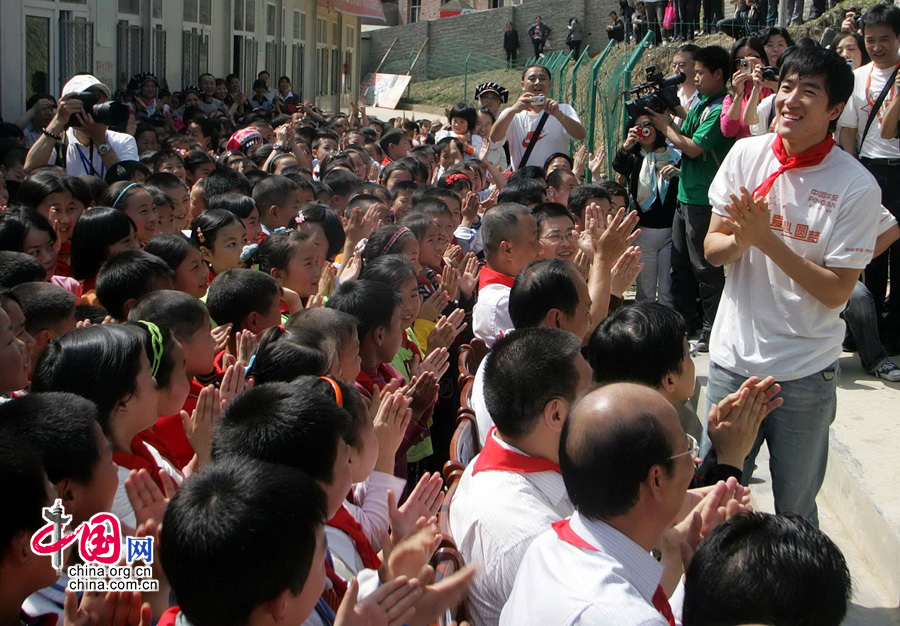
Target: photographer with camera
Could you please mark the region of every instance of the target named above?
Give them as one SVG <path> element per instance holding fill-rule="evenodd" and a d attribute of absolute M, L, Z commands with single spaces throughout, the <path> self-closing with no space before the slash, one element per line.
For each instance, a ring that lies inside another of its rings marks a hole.
<path fill-rule="evenodd" d="M 93 175 L 103 179 L 108 169 L 121 160 L 137 161 L 139 157 L 135 138 L 125 133 L 109 130 L 110 125 L 123 128 L 128 120 L 128 108 L 120 103 L 110 101 L 110 89 L 91 74 L 81 74 L 72 78 L 64 85 L 56 113 L 41 135 L 28 152 L 25 165 L 26 172 L 40 166 L 57 163 L 64 166 L 69 176 Z"/>
<path fill-rule="evenodd" d="M 521 86 L 523 93 L 514 105 L 501 112 L 491 129 L 490 141 L 501 143 L 508 140 L 510 151 L 510 164 L 514 170 L 530 165 L 541 167 L 549 156 L 558 152 L 569 153 L 569 140 L 582 140 L 587 134 L 575 109 L 570 105 L 557 102 L 549 97 L 552 88 L 550 71 L 542 65 L 532 65 L 523 70 Z"/>
<path fill-rule="evenodd" d="M 757 110 L 760 100 L 774 92 L 769 87 L 765 86 L 763 73 L 767 68 L 767 57 L 761 41 L 753 37 L 744 37 L 734 43 L 731 53 L 732 90 L 725 98 L 722 106 L 723 110 L 720 119 L 721 129 L 724 136 L 739 139 L 752 136 L 750 125 L 758 123 Z"/>
<path fill-rule="evenodd" d="M 695 83 L 702 99 L 687 113 L 682 127 L 675 126 L 669 112 L 658 112 L 648 107 L 645 112 L 653 124 L 682 155 L 678 194 L 679 203 L 673 223 L 672 278 L 672 292 L 676 309 L 683 315 L 691 330 L 703 329 L 696 347 L 702 352 L 708 351 L 709 336 L 718 306 L 725 279 L 723 269 L 710 264 L 703 255 L 703 241 L 709 226 L 711 211 L 708 197 L 709 187 L 722 161 L 735 141 L 723 135 L 719 121 L 726 92 L 727 73 L 730 63 L 728 51 L 718 46 L 707 46 L 694 53 L 695 71 Z M 702 306 L 702 315 L 698 315 L 697 304 L 698 296 Z"/>
<path fill-rule="evenodd" d="M 637 278 L 636 302 L 655 301 L 673 309 L 670 270 L 671 266 L 672 226 L 677 203 L 678 177 L 681 154 L 668 144 L 663 134 L 658 132 L 647 115 L 641 115 L 633 119 L 624 142 L 613 158 L 612 165 L 614 171 L 626 177 L 631 205 L 628 210 L 638 210 L 641 233 L 634 243 L 643 253 L 644 268 Z"/>

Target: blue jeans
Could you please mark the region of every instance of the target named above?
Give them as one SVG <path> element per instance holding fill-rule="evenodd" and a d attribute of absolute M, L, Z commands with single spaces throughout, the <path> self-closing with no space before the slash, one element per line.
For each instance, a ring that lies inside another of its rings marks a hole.
<path fill-rule="evenodd" d="M 770 453 L 770 467 L 776 514 L 799 514 L 818 527 L 817 507 L 815 500 L 824 478 L 828 452 L 829 428 L 836 415 L 836 390 L 839 374 L 839 363 L 835 362 L 819 372 L 794 381 L 780 382 L 782 388 L 779 396 L 784 399 L 783 405 L 770 413 L 762 422 L 757 439 L 744 465 L 742 481 L 745 486 L 749 483 L 760 447 L 765 439 Z M 710 362 L 707 395 L 710 403 L 717 403 L 730 393 L 737 391 L 746 378 Z"/>
<path fill-rule="evenodd" d="M 873 295 L 863 282 L 858 280 L 842 315 L 855 341 L 862 366 L 867 373 L 872 373 L 877 366 L 888 356 L 880 340 L 877 314 Z"/>

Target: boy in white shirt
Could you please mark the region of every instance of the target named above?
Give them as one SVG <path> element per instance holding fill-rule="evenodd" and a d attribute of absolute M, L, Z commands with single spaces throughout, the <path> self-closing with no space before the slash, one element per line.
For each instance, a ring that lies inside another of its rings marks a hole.
<path fill-rule="evenodd" d="M 836 388 L 844 326 L 839 316 L 861 272 L 872 257 L 880 214 L 880 193 L 873 177 L 852 157 L 835 146 L 831 133 L 853 88 L 853 76 L 845 61 L 831 51 L 802 47 L 783 64 L 776 102 L 778 133 L 740 140 L 726 157 L 709 191 L 714 214 L 705 241 L 705 258 L 714 265 L 731 265 L 711 337 L 708 399 L 714 403 L 736 390 L 748 375 L 775 376 L 785 403 L 766 418 L 744 467 L 743 481 L 749 481 L 762 440 L 768 443 L 777 514 L 798 513 L 817 525 L 816 495 L 824 477 L 828 448 L 828 429 L 836 414 Z"/>

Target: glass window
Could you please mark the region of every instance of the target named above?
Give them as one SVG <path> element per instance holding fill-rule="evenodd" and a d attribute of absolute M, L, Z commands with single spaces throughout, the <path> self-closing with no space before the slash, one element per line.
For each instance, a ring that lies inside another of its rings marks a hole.
<path fill-rule="evenodd" d="M 25 44 L 26 52 L 26 99 L 35 93 L 48 93 L 53 91 L 50 87 L 50 30 L 51 26 L 50 19 L 45 17 L 26 15 L 26 40 Z"/>

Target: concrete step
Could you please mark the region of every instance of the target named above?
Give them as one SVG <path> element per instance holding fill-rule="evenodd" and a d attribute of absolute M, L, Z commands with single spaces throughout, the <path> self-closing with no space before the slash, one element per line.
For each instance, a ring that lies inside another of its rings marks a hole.
<path fill-rule="evenodd" d="M 897 444 L 900 440 L 900 385 L 885 383 L 865 373 L 855 354 L 845 353 L 841 359 L 841 377 L 838 390 L 838 413 L 831 430 L 829 461 L 824 483 L 817 500 L 821 527 L 843 552 L 853 579 L 853 600 L 845 625 L 900 626 L 900 499 L 896 495 L 896 485 L 900 483 L 900 457 L 897 453 Z M 767 448 L 763 445 L 751 485 L 756 510 L 774 512 Z M 705 416 L 706 408 L 705 389 L 709 364 L 708 354 L 695 357 L 697 388 L 692 404 L 700 408 L 699 414 Z M 702 426 L 683 417 L 682 422 L 695 429 Z"/>

